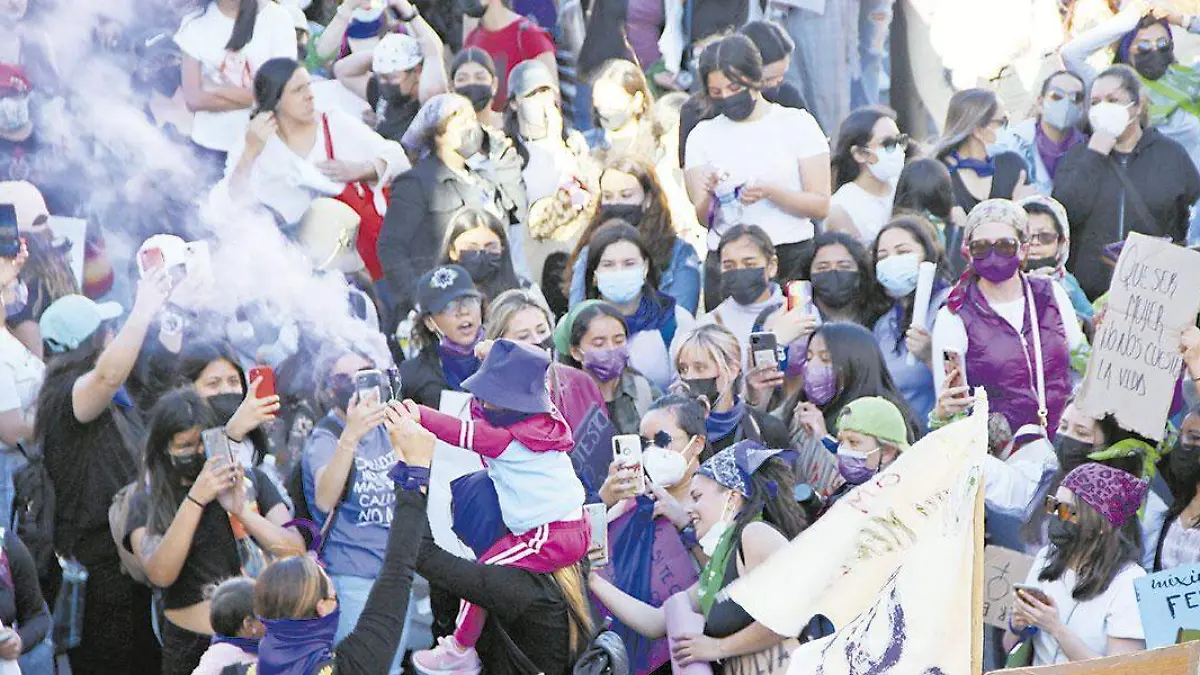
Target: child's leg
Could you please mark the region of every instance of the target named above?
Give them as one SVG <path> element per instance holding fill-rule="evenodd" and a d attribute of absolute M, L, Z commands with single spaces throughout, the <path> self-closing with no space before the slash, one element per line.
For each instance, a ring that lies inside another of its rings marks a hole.
<path fill-rule="evenodd" d="M 457 627 L 454 636 L 459 645 L 465 648 L 473 648 L 480 637 L 487 618 L 487 610 L 477 605 L 463 601 L 460 610 L 456 623 Z"/>

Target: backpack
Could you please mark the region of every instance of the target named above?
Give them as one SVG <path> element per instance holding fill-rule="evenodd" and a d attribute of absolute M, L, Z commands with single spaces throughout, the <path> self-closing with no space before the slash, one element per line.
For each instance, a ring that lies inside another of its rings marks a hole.
<path fill-rule="evenodd" d="M 293 499 L 293 523 L 311 526 L 299 528 L 303 537 L 306 532 L 314 538 L 322 540 L 336 520 L 337 506 L 332 509 L 322 526 L 318 529 L 315 524 L 320 519 L 308 502 L 304 488 L 303 459 L 302 453 L 295 460 L 284 486 Z M 320 428 L 336 438 L 341 435 L 343 424 L 331 415 L 326 415 L 315 424 L 314 432 Z M 354 483 L 357 471 L 354 463 L 352 462 L 341 494 L 338 501 L 338 506 L 347 499 Z M 322 541 L 316 543 L 316 551 L 319 555 Z M 313 541 L 309 541 L 310 548 L 314 545 Z"/>
<path fill-rule="evenodd" d="M 42 588 L 57 588 L 61 571 L 54 548 L 55 494 L 53 483 L 44 464 L 42 450 L 38 445 L 23 441 L 16 445 L 24 461 L 18 461 L 12 472 L 13 494 L 12 517 L 9 527 L 21 538 L 33 558 Z"/>
<path fill-rule="evenodd" d="M 138 583 L 145 585 L 150 585 L 142 560 L 124 545 L 125 531 L 134 496 L 136 496 L 138 487 L 138 481 L 134 481 L 121 488 L 114 496 L 108 511 L 108 522 L 111 535 L 116 546 L 120 561 L 121 571 Z"/>

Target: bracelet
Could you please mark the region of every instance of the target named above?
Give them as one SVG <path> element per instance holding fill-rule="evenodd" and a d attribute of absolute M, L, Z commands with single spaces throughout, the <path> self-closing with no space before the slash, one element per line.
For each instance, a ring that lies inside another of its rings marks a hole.
<path fill-rule="evenodd" d="M 200 502 L 192 496 L 189 491 L 186 495 L 186 500 L 190 501 L 199 507 L 199 508 L 204 509 L 205 505 Z"/>
<path fill-rule="evenodd" d="M 404 23 L 409 23 L 413 21 L 419 17 L 420 13 L 419 9 L 415 6 L 413 6 L 413 10 L 411 14 L 407 16 L 402 16 L 397 13 L 397 18 Z"/>
<path fill-rule="evenodd" d="M 410 466 L 402 462 L 398 462 L 395 466 L 389 473 L 390 477 L 396 485 L 407 491 L 418 491 L 428 486 L 430 471 L 428 467 L 422 467 Z"/>

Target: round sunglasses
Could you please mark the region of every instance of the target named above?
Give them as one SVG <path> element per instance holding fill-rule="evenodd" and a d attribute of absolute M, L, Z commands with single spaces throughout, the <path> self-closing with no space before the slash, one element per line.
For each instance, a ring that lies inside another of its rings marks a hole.
<path fill-rule="evenodd" d="M 1003 257 L 1012 257 L 1016 256 L 1019 248 L 1019 242 L 1013 238 L 1002 238 L 994 240 L 979 239 L 971 241 L 968 245 L 968 251 L 973 258 L 983 258 L 989 255 L 993 250 L 999 255 Z"/>

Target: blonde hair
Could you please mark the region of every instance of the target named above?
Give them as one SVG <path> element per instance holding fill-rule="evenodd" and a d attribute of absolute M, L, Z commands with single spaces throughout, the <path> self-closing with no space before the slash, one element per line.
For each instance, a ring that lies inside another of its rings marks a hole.
<path fill-rule="evenodd" d="M 943 161 L 951 152 L 957 151 L 975 131 L 988 125 L 999 106 L 999 100 L 994 92 L 983 89 L 967 89 L 954 94 L 949 103 L 943 136 L 936 145 L 934 156 Z"/>
<path fill-rule="evenodd" d="M 697 326 L 683 335 L 674 359 L 675 368 L 678 373 L 681 359 L 685 351 L 694 350 L 712 359 L 716 365 L 719 373 L 732 380 L 732 387 L 735 392 L 740 389 L 742 376 L 740 372 L 736 378 L 731 377 L 735 367 L 740 369 L 742 361 L 741 347 L 735 334 L 726 327 L 716 323 Z"/>
<path fill-rule="evenodd" d="M 551 574 L 559 587 L 568 606 L 569 646 L 570 652 L 574 657 L 581 653 L 589 643 L 594 632 L 590 603 L 584 587 L 583 574 L 579 563 L 556 570 Z"/>
<path fill-rule="evenodd" d="M 553 315 L 543 299 L 539 294 L 523 289 L 511 289 L 500 294 L 489 304 L 485 326 L 485 339 L 494 340 L 502 337 L 515 315 L 527 309 L 534 308 L 542 312 L 545 317 L 550 328 L 554 327 Z"/>

